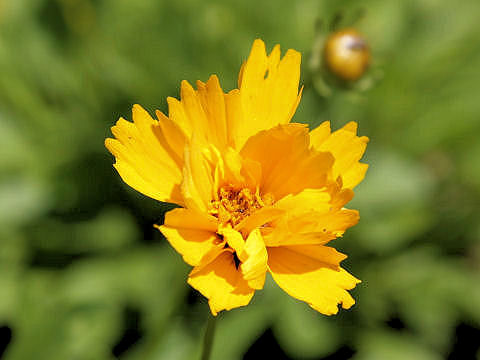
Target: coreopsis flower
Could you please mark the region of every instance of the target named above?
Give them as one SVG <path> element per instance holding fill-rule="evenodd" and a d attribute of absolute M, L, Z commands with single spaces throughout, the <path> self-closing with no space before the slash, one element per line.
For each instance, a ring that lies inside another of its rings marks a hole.
<path fill-rule="evenodd" d="M 155 120 L 139 105 L 133 106 L 133 123 L 121 118 L 111 130 L 116 139 L 106 139 L 106 146 L 116 159 L 115 167 L 124 181 L 139 192 L 159 201 L 174 203 L 180 206 L 166 213 L 164 224 L 157 227 L 174 248 L 193 269 L 188 276 L 188 283 L 207 298 L 212 314 L 249 304 L 255 290 L 263 288 L 267 271 L 271 274 L 276 283 L 290 295 L 305 302 L 324 315 L 338 313 L 338 304 L 347 309 L 355 303 L 349 292 L 360 281 L 340 267 L 340 262 L 347 257 L 326 244 L 343 234 L 345 230 L 358 222 L 358 211 L 343 208 L 353 196 L 353 189 L 364 177 L 368 165 L 359 162 L 369 138 L 356 136 L 357 125 L 352 122 L 332 133 L 328 121 L 310 132 L 306 125 L 290 122 L 300 101 L 299 81 L 301 55 L 292 49 L 281 58 L 278 44 L 267 56 L 264 43 L 257 39 L 253 44 L 249 57 L 240 70 L 237 89 L 224 93 L 215 74 L 205 83 L 198 81 L 196 90 L 186 81 L 181 82 L 180 100 L 168 97 L 168 116 L 157 110 Z"/>

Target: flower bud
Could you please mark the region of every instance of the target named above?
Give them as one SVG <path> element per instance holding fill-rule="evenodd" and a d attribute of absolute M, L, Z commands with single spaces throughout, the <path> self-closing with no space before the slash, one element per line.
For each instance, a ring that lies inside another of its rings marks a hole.
<path fill-rule="evenodd" d="M 350 28 L 335 32 L 328 37 L 325 46 L 324 54 L 327 67 L 333 74 L 342 79 L 348 81 L 354 81 L 361 77 L 365 72 L 368 67 L 370 60 L 370 50 L 363 36 L 355 30 Z"/>

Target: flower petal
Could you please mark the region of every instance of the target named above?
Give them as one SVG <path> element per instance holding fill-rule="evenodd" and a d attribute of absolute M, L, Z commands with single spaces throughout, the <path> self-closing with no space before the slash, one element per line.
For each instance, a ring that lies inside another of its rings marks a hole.
<path fill-rule="evenodd" d="M 310 132 L 310 142 L 313 147 L 318 147 L 330 136 L 331 132 L 330 122 L 328 121 L 324 121 L 318 126 Z"/>
<path fill-rule="evenodd" d="M 221 242 L 214 232 L 209 231 L 184 228 L 175 228 L 162 225 L 163 226 L 153 225 L 158 229 L 159 229 L 176 251 L 181 254 L 185 262 L 192 266 L 196 266 L 202 263 L 202 258 L 206 255 Z"/>
<path fill-rule="evenodd" d="M 325 244 L 331 240 L 343 235 L 346 229 L 356 224 L 360 218 L 357 210 L 343 209 L 336 210 L 334 209 L 327 212 L 308 211 L 302 212 L 293 212 L 272 222 L 273 231 L 263 237 L 267 246 L 280 246 L 291 245 L 314 244 Z"/>
<path fill-rule="evenodd" d="M 203 130 L 207 132 L 206 136 L 210 142 L 220 149 L 223 149 L 227 144 L 227 132 L 226 109 L 224 97 L 224 93 L 221 87 L 217 76 L 213 74 L 205 84 L 199 81 L 197 83 L 197 93 L 207 120 L 208 126 Z"/>
<path fill-rule="evenodd" d="M 330 211 L 330 205 L 329 203 L 330 199 L 330 195 L 324 187 L 320 189 L 306 189 L 295 195 L 290 194 L 279 200 L 275 205 L 276 208 L 283 209 L 290 214 L 298 213 L 302 213 L 310 211 L 315 211 L 320 213 Z"/>
<path fill-rule="evenodd" d="M 225 102 L 226 116 L 228 132 L 228 143 L 236 149 L 240 149 L 240 145 L 236 143 L 240 140 L 238 139 L 239 129 L 244 128 L 244 118 L 242 105 L 240 91 L 241 90 L 235 89 L 226 94 L 225 95 Z"/>
<path fill-rule="evenodd" d="M 168 117 L 176 124 L 181 128 L 188 138 L 191 138 L 193 130 L 193 125 L 190 119 L 185 112 L 182 102 L 177 99 L 173 97 L 167 97 L 168 109 Z"/>
<path fill-rule="evenodd" d="M 355 287 L 360 281 L 339 267 L 339 262 L 346 257 L 342 254 L 338 253 L 335 249 L 323 246 L 314 245 L 312 246 L 303 246 L 268 248 L 268 266 L 273 278 L 281 288 L 293 297 L 306 302 L 314 309 L 326 315 L 336 314 L 338 310 L 337 304 L 341 304 L 344 309 L 350 308 L 355 302 L 347 291 Z"/>
<path fill-rule="evenodd" d="M 222 240 L 216 235 L 217 225 L 217 219 L 205 213 L 190 209 L 180 208 L 176 208 L 166 213 L 163 226 L 153 225 L 160 230 L 177 252 L 181 254 L 185 262 L 193 266 L 200 265 L 207 254 L 217 247 L 224 248 L 221 246 Z"/>
<path fill-rule="evenodd" d="M 180 89 L 181 98 L 180 102 L 191 129 L 190 138 L 195 134 L 197 141 L 204 143 L 208 143 L 208 138 L 209 124 L 201 102 L 197 92 L 185 79 L 181 83 L 181 91 Z"/>
<path fill-rule="evenodd" d="M 226 310 L 230 310 L 234 308 L 247 305 L 250 301 L 254 293 L 254 289 L 249 287 L 247 282 L 243 277 L 241 272 L 236 268 L 233 253 L 226 250 L 211 262 L 200 269 L 194 269 L 188 279 L 188 283 L 209 299 L 209 304 L 212 314 L 216 316 L 219 311 Z"/>
<path fill-rule="evenodd" d="M 184 160 L 184 149 L 187 142 L 187 138 L 184 132 L 178 124 L 177 124 L 157 109 L 156 113 L 160 127 L 161 128 L 153 128 L 154 132 L 158 137 L 163 139 L 168 146 L 172 154 L 172 158 L 177 162 L 180 168 L 184 167 L 183 166 Z"/>
<path fill-rule="evenodd" d="M 253 45 L 248 59 L 240 71 L 239 82 L 243 119 L 240 123 L 236 124 L 236 145 L 240 149 L 248 138 L 262 130 L 270 128 L 278 124 L 284 124 L 289 122 L 294 113 L 300 99 L 299 86 L 301 54 L 294 50 L 288 50 L 284 57 L 280 60 L 280 46 L 275 46 L 270 55 L 267 57 L 264 41 L 257 39 Z"/>
<path fill-rule="evenodd" d="M 157 200 L 183 204 L 180 188 L 180 183 L 182 178 L 181 165 L 180 161 L 165 140 L 165 135 L 158 121 L 154 120 L 141 106 L 135 105 L 132 110 L 134 123 L 129 122 L 121 118 L 111 130 L 116 139 L 106 139 L 105 146 L 116 158 L 115 167 L 124 181 L 138 191 Z"/>
<path fill-rule="evenodd" d="M 185 80 L 181 82 L 180 101 L 171 97 L 167 99 L 169 107 L 169 117 L 183 132 L 190 140 L 195 135 L 196 141 L 206 146 L 212 144 L 221 150 L 230 142 L 229 133 L 231 133 L 227 116 L 226 95 L 221 88 L 217 75 L 212 75 L 206 83 L 197 80 L 197 91 Z"/>
<path fill-rule="evenodd" d="M 185 163 L 183 171 L 183 180 L 181 184 L 181 191 L 184 198 L 185 204 L 188 208 L 196 209 L 200 211 L 207 212 L 208 207 L 213 197 L 214 185 L 214 178 L 212 175 L 212 169 L 208 161 L 203 154 L 202 148 L 194 139 L 189 145 L 185 147 Z"/>
<path fill-rule="evenodd" d="M 352 189 L 360 183 L 364 178 L 369 166 L 368 164 L 357 162 L 350 166 L 351 167 L 342 174 L 344 187 L 347 188 Z"/>
<path fill-rule="evenodd" d="M 310 133 L 310 139 L 313 147 L 319 151 L 326 151 L 331 152 L 335 159 L 333 167 L 333 173 L 334 179 L 341 175 L 343 182 L 343 187 L 352 189 L 364 178 L 368 165 L 359 162 L 365 151 L 369 138 L 364 136 L 360 137 L 356 136 L 357 128 L 357 123 L 351 122 L 340 129 L 330 134 L 330 128 L 329 123 L 324 123 Z"/>
<path fill-rule="evenodd" d="M 242 232 L 242 234 L 250 234 L 253 230 L 266 224 L 273 220 L 278 218 L 285 214 L 285 210 L 279 209 L 272 207 L 263 207 L 246 218 L 239 223 L 235 228 L 237 230 Z"/>
<path fill-rule="evenodd" d="M 203 230 L 213 232 L 217 231 L 218 224 L 218 220 L 214 217 L 205 213 L 196 211 L 191 209 L 181 208 L 176 208 L 166 213 L 165 216 L 164 225 L 173 228 L 177 228 L 199 230 Z"/>
<path fill-rule="evenodd" d="M 261 193 L 272 193 L 277 201 L 289 194 L 295 194 L 306 188 L 321 188 L 326 186 L 334 159 L 330 153 L 316 151 L 309 148 L 309 138 L 307 125 L 292 123 L 284 125 L 279 125 L 271 129 L 263 131 L 248 139 L 240 154 L 246 158 L 259 162 L 262 167 L 262 180 L 260 188 Z"/>
<path fill-rule="evenodd" d="M 232 248 L 238 255 L 242 252 L 245 245 L 245 241 L 241 234 L 239 232 L 228 227 L 222 227 L 224 228 L 220 228 L 219 233 L 224 236 L 224 238 L 231 249 Z"/>
<path fill-rule="evenodd" d="M 267 268 L 267 252 L 260 231 L 257 229 L 250 233 L 246 241 L 242 252 L 238 255 L 242 263 L 240 266 L 244 279 L 246 280 L 251 288 L 258 289 L 262 289 L 264 286 Z"/>

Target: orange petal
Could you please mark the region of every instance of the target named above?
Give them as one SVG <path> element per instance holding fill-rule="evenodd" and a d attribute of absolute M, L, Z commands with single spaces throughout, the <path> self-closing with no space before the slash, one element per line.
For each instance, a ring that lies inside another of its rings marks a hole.
<path fill-rule="evenodd" d="M 355 302 L 347 291 L 355 287 L 360 281 L 338 266 L 345 256 L 339 253 L 335 249 L 319 245 L 311 246 L 297 246 L 273 248 L 268 248 L 268 266 L 273 278 L 281 288 L 293 297 L 306 302 L 314 309 L 326 315 L 336 314 L 338 310 L 337 304 L 341 304 L 344 309 L 350 308 Z"/>
<path fill-rule="evenodd" d="M 247 188 L 253 189 L 257 189 L 261 181 L 262 173 L 262 168 L 260 163 L 256 161 L 250 159 L 246 159 L 242 158 L 242 166 L 241 173 L 245 180 L 245 184 Z"/>
<path fill-rule="evenodd" d="M 262 226 L 267 223 L 280 217 L 285 214 L 285 210 L 279 209 L 272 207 L 263 207 L 249 216 L 242 220 L 234 229 L 241 231 L 243 235 L 244 234 L 250 234 L 253 230 Z"/>
<path fill-rule="evenodd" d="M 231 309 L 246 305 L 250 302 L 255 290 L 249 287 L 247 282 L 243 277 L 241 272 L 236 268 L 233 254 L 229 250 L 225 250 L 211 262 L 200 269 L 194 269 L 189 277 L 188 282 L 191 286 L 207 297 L 212 314 L 216 316 L 219 311 Z"/>
<path fill-rule="evenodd" d="M 277 201 L 289 194 L 295 194 L 307 188 L 321 188 L 325 186 L 333 164 L 333 157 L 330 153 L 317 151 L 310 149 L 308 130 L 304 124 L 291 123 L 284 125 L 279 125 L 271 129 L 262 131 L 248 140 L 241 152 L 242 157 L 259 162 L 262 167 L 262 180 L 260 188 L 261 193 L 272 193 Z"/>

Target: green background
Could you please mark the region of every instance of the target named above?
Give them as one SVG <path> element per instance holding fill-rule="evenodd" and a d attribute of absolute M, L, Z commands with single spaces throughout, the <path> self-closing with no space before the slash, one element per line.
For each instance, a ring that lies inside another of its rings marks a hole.
<path fill-rule="evenodd" d="M 350 358 L 363 360 L 459 358 L 459 347 L 468 352 L 465 358 L 479 359 L 480 317 L 480 88 L 480 2 L 476 0 L 267 1 L 49 0 L 0 0 L 0 322 L 3 339 L 11 338 L 2 358 L 12 360 L 35 359 L 197 359 L 207 312 L 206 301 L 191 290 L 185 281 L 189 268 L 151 225 L 161 221 L 166 206 L 135 192 L 122 183 L 102 142 L 119 116 L 129 118 L 131 105 L 138 102 L 150 111 L 166 109 L 166 96 L 178 96 L 180 80 L 206 80 L 212 72 L 218 75 L 225 91 L 236 86 L 237 73 L 255 38 L 261 37 L 270 49 L 279 42 L 284 50 L 292 47 L 303 53 L 304 97 L 294 120 L 315 126 L 327 119 L 335 129 L 352 120 L 359 122 L 359 133 L 371 137 L 365 159 L 371 166 L 350 207 L 360 210 L 361 222 L 332 244 L 350 256 L 343 265 L 363 281 L 352 293 L 358 302 L 352 309 L 327 318 L 285 294 L 270 280 L 248 307 L 220 314 L 213 354 L 214 359 L 240 359 L 259 338 L 255 350 L 267 345 L 267 351 L 282 351 L 293 359 Z M 361 11 L 364 15 L 353 24 L 368 38 L 372 51 L 372 66 L 364 78 L 352 86 L 344 86 L 330 78 L 310 60 L 321 57 L 319 46 L 336 14 L 344 14 L 339 27 L 350 25 Z M 468 342 L 465 334 L 477 336 Z"/>

